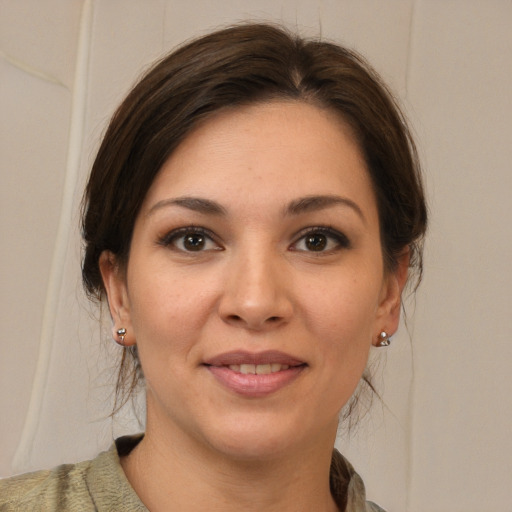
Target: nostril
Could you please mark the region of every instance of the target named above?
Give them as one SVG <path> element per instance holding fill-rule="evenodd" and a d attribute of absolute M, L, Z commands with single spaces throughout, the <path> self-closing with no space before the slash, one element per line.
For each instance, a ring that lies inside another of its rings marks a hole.
<path fill-rule="evenodd" d="M 237 324 L 244 323 L 252 324 L 251 322 L 247 322 L 245 321 L 243 316 L 233 314 L 226 317 L 227 321 L 232 322 Z M 264 324 L 268 325 L 271 324 L 275 324 L 279 323 L 282 318 L 283 317 L 277 316 L 272 316 L 264 320 L 262 324 L 257 324 L 262 328 Z"/>

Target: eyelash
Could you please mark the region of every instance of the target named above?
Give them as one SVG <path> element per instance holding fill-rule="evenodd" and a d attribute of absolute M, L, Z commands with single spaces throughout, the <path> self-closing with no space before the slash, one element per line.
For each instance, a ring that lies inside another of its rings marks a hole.
<path fill-rule="evenodd" d="M 319 254 L 331 253 L 340 249 L 348 249 L 352 246 L 346 235 L 337 230 L 327 226 L 317 226 L 305 229 L 298 234 L 295 242 L 290 245 L 289 250 L 294 251 L 300 251 L 315 254 Z M 199 226 L 188 226 L 173 230 L 162 237 L 158 240 L 158 244 L 167 247 L 171 247 L 176 250 L 185 253 L 203 252 L 206 250 L 202 247 L 197 251 L 177 247 L 177 243 L 181 238 L 184 243 L 184 238 L 188 235 L 198 235 L 203 237 L 206 244 L 211 241 L 217 246 L 213 249 L 205 249 L 208 250 L 223 250 L 222 246 L 216 241 L 216 237 L 211 231 Z M 318 251 L 303 249 L 298 249 L 297 246 L 301 241 L 305 241 L 307 236 L 320 235 L 327 237 L 327 244 L 329 244 L 329 239 L 335 241 L 335 247 L 327 249 L 322 248 Z"/>
<path fill-rule="evenodd" d="M 295 248 L 300 241 L 305 241 L 308 236 L 317 235 L 322 235 L 329 239 L 334 240 L 335 244 L 335 247 L 328 249 L 324 249 L 320 251 L 308 250 L 304 250 L 302 251 L 314 254 L 319 254 L 331 253 L 340 249 L 349 249 L 351 245 L 350 241 L 346 235 L 337 230 L 327 226 L 315 226 L 307 229 L 299 233 L 296 241 L 290 246 L 290 250 L 302 250 Z"/>
<path fill-rule="evenodd" d="M 216 242 L 216 238 L 214 234 L 205 228 L 197 226 L 189 226 L 180 228 L 173 230 L 162 237 L 158 241 L 159 244 L 165 247 L 171 247 L 174 249 L 184 253 L 203 252 L 203 250 L 195 251 L 177 247 L 177 243 L 180 239 L 184 239 L 187 235 L 197 235 L 201 236 L 205 239 L 205 243 L 212 242 L 217 246 L 214 250 L 222 250 L 222 247 Z"/>

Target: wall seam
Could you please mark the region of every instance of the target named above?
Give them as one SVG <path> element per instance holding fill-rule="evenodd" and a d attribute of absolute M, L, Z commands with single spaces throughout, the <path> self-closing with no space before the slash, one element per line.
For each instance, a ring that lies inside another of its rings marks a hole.
<path fill-rule="evenodd" d="M 70 127 L 62 204 L 44 308 L 39 351 L 28 409 L 19 443 L 13 459 L 13 470 L 22 472 L 29 467 L 32 459 L 34 445 L 47 386 L 60 293 L 63 281 L 63 269 L 65 265 L 68 244 L 71 232 L 74 206 L 74 193 L 79 174 L 85 118 L 87 93 L 87 77 L 92 30 L 93 10 L 93 0 L 85 0 L 82 6 L 79 31 L 76 62 L 71 104 Z"/>
<path fill-rule="evenodd" d="M 22 61 L 11 56 L 0 50 L 0 58 L 14 67 L 30 75 L 43 80 L 43 81 L 58 85 L 69 89 L 67 85 L 54 76 L 46 73 Z"/>

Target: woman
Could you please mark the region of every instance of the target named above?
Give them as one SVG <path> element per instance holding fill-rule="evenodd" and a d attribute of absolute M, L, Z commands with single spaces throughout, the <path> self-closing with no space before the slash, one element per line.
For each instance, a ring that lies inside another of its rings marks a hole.
<path fill-rule="evenodd" d="M 333 449 L 341 409 L 348 403 L 362 377 L 371 345 L 386 346 L 398 326 L 402 293 L 410 270 L 421 271 L 421 240 L 426 228 L 426 210 L 414 145 L 399 110 L 377 76 L 358 56 L 334 44 L 303 40 L 273 26 L 244 25 L 215 32 L 183 46 L 156 65 L 129 94 L 112 119 L 97 156 L 85 193 L 83 224 L 85 247 L 83 278 L 87 292 L 99 299 L 107 298 L 113 323 L 113 337 L 123 350 L 118 392 L 120 401 L 144 378 L 148 411 L 145 435 L 120 439 L 112 449 L 91 461 L 10 479 L 0 484 L 2 510 L 173 510 L 360 511 L 381 509 L 365 500 L 363 483 L 348 462 Z"/>

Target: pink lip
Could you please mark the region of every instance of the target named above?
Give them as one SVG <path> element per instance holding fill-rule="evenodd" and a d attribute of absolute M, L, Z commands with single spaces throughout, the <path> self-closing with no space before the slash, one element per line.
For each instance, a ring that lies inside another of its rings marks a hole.
<path fill-rule="evenodd" d="M 262 397 L 276 392 L 294 381 L 306 367 L 306 363 L 280 351 L 268 351 L 257 353 L 253 353 L 242 351 L 237 351 L 218 355 L 204 362 L 205 366 L 222 385 L 240 395 L 250 398 Z M 268 374 L 243 374 L 230 369 L 230 365 L 252 364 L 259 365 L 274 363 L 290 366 L 287 369 Z"/>
<path fill-rule="evenodd" d="M 304 361 L 299 360 L 288 354 L 278 351 L 271 350 L 257 353 L 253 353 L 246 351 L 234 351 L 217 355 L 203 362 L 205 364 L 211 366 L 224 366 L 244 364 L 253 364 L 257 365 L 262 364 L 269 364 L 274 363 L 291 366 L 296 366 L 303 365 Z"/>

